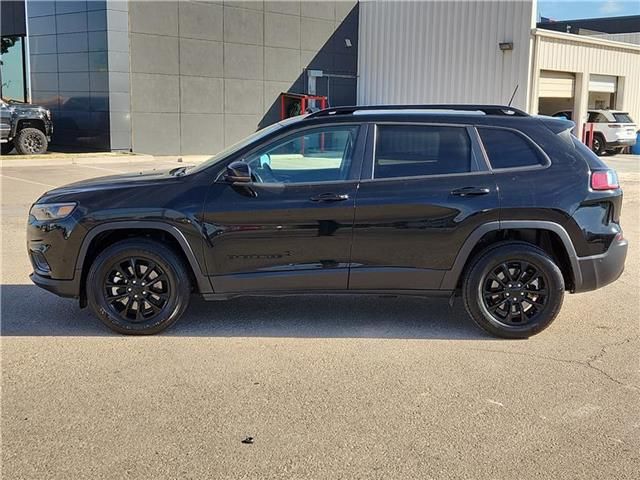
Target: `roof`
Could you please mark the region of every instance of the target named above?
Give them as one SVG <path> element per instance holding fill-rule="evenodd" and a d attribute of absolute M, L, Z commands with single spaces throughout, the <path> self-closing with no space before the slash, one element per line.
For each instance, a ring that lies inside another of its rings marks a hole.
<path fill-rule="evenodd" d="M 556 21 L 549 19 L 543 19 L 543 21 L 537 23 L 537 27 L 543 29 L 576 34 L 582 29 L 591 30 L 596 32 L 609 33 L 613 34 L 618 33 L 631 33 L 640 32 L 640 15 L 633 15 L 631 16 L 625 16 L 601 18 L 580 19 Z"/>
<path fill-rule="evenodd" d="M 423 114 L 452 115 L 483 115 L 517 117 L 525 117 L 529 114 L 511 106 L 499 105 L 467 104 L 419 104 L 417 105 L 388 105 L 346 106 L 334 107 L 322 110 L 309 114 L 307 118 L 315 118 L 333 116 L 368 114 L 388 115 L 399 114 L 409 114 L 414 113 Z"/>

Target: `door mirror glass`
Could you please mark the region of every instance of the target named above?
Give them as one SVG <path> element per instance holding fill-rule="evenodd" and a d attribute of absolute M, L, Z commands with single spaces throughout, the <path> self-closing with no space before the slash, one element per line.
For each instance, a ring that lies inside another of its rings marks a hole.
<path fill-rule="evenodd" d="M 232 184 L 241 183 L 250 183 L 252 179 L 251 173 L 251 169 L 249 165 L 243 161 L 234 161 L 227 166 L 226 171 L 225 177 L 225 181 Z"/>

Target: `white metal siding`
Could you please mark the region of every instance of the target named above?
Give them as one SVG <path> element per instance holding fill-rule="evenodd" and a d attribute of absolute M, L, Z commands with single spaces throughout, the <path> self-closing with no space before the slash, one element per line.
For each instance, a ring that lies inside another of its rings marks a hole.
<path fill-rule="evenodd" d="M 614 76 L 619 78 L 617 87 L 623 103 L 620 107 L 629 112 L 634 120 L 640 124 L 640 46 L 604 40 L 598 38 L 546 31 L 538 29 L 534 32 L 538 38 L 537 55 L 537 64 L 533 72 L 541 70 L 551 70 L 575 72 L 583 72 L 587 74 Z M 539 93 L 533 90 L 532 95 Z"/>
<path fill-rule="evenodd" d="M 640 33 L 621 33 L 617 34 L 596 34 L 592 36 L 599 38 L 615 41 L 629 43 L 633 44 L 640 45 Z"/>
<path fill-rule="evenodd" d="M 520 85 L 513 104 L 518 107 L 527 109 L 531 59 L 531 29 L 534 24 L 535 11 L 532 0 L 504 2 L 498 1 L 457 1 L 401 2 L 362 0 L 360 4 L 360 20 L 358 98 L 359 104 L 411 103 L 507 103 L 516 85 Z M 504 52 L 499 49 L 499 42 L 513 42 L 513 50 Z"/>

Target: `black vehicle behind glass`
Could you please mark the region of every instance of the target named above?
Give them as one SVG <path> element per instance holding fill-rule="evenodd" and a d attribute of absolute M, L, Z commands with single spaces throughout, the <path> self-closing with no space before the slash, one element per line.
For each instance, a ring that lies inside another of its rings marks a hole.
<path fill-rule="evenodd" d="M 33 282 L 60 295 L 77 298 L 109 326 L 120 333 L 145 334 L 158 332 L 174 323 L 185 310 L 192 292 L 212 301 L 243 295 L 329 294 L 462 295 L 467 310 L 476 323 L 494 335 L 510 338 L 530 337 L 547 327 L 557 315 L 565 292 L 585 292 L 613 282 L 623 271 L 627 247 L 619 222 L 622 194 L 615 173 L 569 133 L 574 123 L 565 120 L 530 116 L 511 107 L 468 105 L 427 106 L 339 107 L 282 122 L 260 131 L 195 168 L 108 177 L 76 183 L 47 192 L 33 206 L 29 217 L 28 250 L 34 267 Z"/>

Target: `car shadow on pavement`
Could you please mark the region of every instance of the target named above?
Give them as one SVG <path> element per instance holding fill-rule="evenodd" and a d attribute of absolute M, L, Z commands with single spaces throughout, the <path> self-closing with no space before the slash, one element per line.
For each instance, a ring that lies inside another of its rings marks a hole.
<path fill-rule="evenodd" d="M 279 337 L 305 338 L 364 338 L 451 339 L 486 340 L 492 338 L 474 326 L 465 311 L 460 298 L 456 298 L 454 306 L 450 309 L 447 299 L 439 298 L 352 296 L 247 297 L 224 301 L 207 302 L 196 296 L 192 297 L 190 306 L 183 317 L 176 324 L 160 335 L 191 337 Z M 1 301 L 0 331 L 2 336 L 116 336 L 86 309 L 80 309 L 76 300 L 59 298 L 32 285 L 1 285 L 0 289 Z"/>

